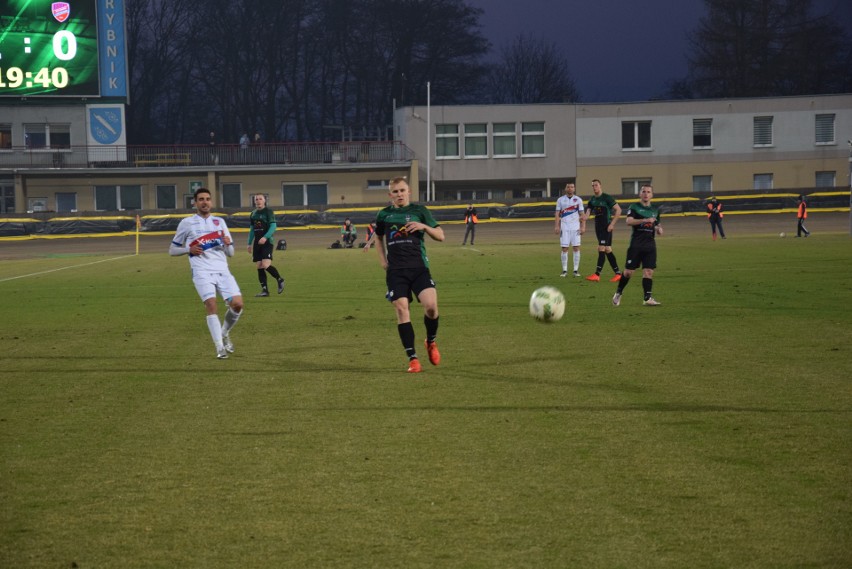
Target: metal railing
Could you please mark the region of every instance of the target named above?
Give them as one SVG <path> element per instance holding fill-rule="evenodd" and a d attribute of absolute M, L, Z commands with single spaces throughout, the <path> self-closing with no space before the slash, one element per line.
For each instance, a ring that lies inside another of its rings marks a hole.
<path fill-rule="evenodd" d="M 77 145 L 56 149 L 16 147 L 0 150 L 0 169 L 123 168 L 193 167 L 243 166 L 258 165 L 297 165 L 390 163 L 407 162 L 414 158 L 413 152 L 400 141 L 356 141 L 350 142 L 285 143 L 256 143 L 244 147 L 238 144 L 202 145 L 143 145 L 121 146 Z"/>

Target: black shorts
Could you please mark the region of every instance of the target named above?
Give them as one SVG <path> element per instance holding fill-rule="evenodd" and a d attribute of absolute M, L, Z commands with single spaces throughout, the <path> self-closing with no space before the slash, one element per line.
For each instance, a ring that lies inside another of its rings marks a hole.
<path fill-rule="evenodd" d="M 273 244 L 271 240 L 266 240 L 268 241 L 260 246 L 256 239 L 253 243 L 253 247 L 252 254 L 254 263 L 264 260 L 272 260 L 273 250 Z"/>
<path fill-rule="evenodd" d="M 597 239 L 599 246 L 612 246 L 612 232 L 607 230 L 608 225 L 601 227 L 596 224 L 595 228 L 596 234 Z"/>
<path fill-rule="evenodd" d="M 412 269 L 388 270 L 386 274 L 387 293 L 386 298 L 392 302 L 397 299 L 407 297 L 411 303 L 412 298 L 412 294 L 418 297 L 423 290 L 436 287 L 428 268 L 423 267 Z"/>
<path fill-rule="evenodd" d="M 648 269 L 655 269 L 657 262 L 657 255 L 656 246 L 651 247 L 646 246 L 642 247 L 630 247 L 627 252 L 627 259 L 625 265 L 625 270 L 636 270 L 640 267 Z"/>

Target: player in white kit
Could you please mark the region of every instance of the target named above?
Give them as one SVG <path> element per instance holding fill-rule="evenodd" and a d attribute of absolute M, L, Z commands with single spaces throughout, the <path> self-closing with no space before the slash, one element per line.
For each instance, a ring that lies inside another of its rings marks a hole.
<path fill-rule="evenodd" d="M 194 194 L 196 214 L 180 221 L 168 253 L 173 256 L 188 254 L 192 273 L 192 279 L 197 291 L 203 302 L 207 313 L 207 324 L 217 352 L 217 358 L 225 359 L 235 350 L 230 337 L 230 331 L 239 319 L 243 309 L 243 301 L 239 287 L 228 266 L 227 257 L 233 256 L 234 250 L 230 232 L 222 218 L 211 215 L 212 199 L 210 191 L 205 188 L 199 188 Z M 228 306 L 223 323 L 218 318 L 216 297 L 217 292 L 225 301 Z"/>
<path fill-rule="evenodd" d="M 566 277 L 568 273 L 568 251 L 573 248 L 573 275 L 577 277 L 581 276 L 579 271 L 581 236 L 585 231 L 584 205 L 582 199 L 575 195 L 575 183 L 568 183 L 565 188 L 565 194 L 556 201 L 555 224 L 555 233 L 560 235 L 561 255 L 562 277 Z"/>

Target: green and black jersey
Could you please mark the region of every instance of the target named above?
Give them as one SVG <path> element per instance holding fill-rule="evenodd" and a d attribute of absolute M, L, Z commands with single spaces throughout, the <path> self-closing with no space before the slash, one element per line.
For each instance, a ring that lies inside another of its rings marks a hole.
<path fill-rule="evenodd" d="M 377 235 L 384 238 L 387 246 L 387 253 L 388 267 L 392 269 L 429 268 L 429 264 L 424 241 L 425 231 L 417 231 L 410 234 L 404 230 L 404 226 L 411 221 L 419 222 L 433 228 L 439 226 L 429 210 L 424 206 L 417 204 L 410 204 L 404 207 L 389 206 L 379 211 L 376 222 L 376 231 Z"/>
<path fill-rule="evenodd" d="M 626 217 L 640 220 L 645 219 L 655 218 L 655 222 L 648 222 L 632 226 L 632 231 L 630 247 L 655 247 L 656 226 L 660 224 L 660 212 L 659 208 L 653 205 L 643 206 L 640 201 L 629 206 Z"/>
<path fill-rule="evenodd" d="M 615 199 L 610 195 L 602 192 L 600 196 L 593 196 L 587 201 L 586 209 L 590 214 L 595 216 L 595 223 L 597 228 L 606 228 L 612 220 L 612 214 L 614 207 L 617 203 Z"/>
<path fill-rule="evenodd" d="M 251 228 L 248 237 L 248 243 L 250 246 L 253 242 L 257 242 L 261 237 L 266 237 L 267 241 L 271 241 L 273 235 L 277 227 L 277 225 L 274 213 L 269 207 L 263 207 L 265 208 L 253 210 L 250 216 Z"/>

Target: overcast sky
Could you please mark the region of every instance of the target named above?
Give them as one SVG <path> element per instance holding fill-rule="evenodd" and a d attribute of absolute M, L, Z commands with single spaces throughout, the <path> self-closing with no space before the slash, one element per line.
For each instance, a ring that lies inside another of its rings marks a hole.
<path fill-rule="evenodd" d="M 639 3 L 622 0 L 467 0 L 467 4 L 485 10 L 480 19 L 483 34 L 492 44 L 492 60 L 498 56 L 500 47 L 522 34 L 530 34 L 552 41 L 563 50 L 583 102 L 607 102 L 640 101 L 662 96 L 672 80 L 684 77 L 687 72 L 688 37 L 705 13 L 704 0 L 645 0 Z M 813 0 L 818 15 L 833 12 L 836 22 L 849 33 L 852 28 L 852 0 Z"/>
<path fill-rule="evenodd" d="M 649 0 L 633 3 L 622 0 L 468 0 L 468 4 L 485 10 L 480 20 L 483 35 L 492 42 L 495 58 L 500 47 L 521 34 L 533 34 L 551 41 L 563 49 L 582 101 L 594 102 L 638 101 L 660 96 L 671 80 L 683 77 L 687 71 L 688 33 L 695 28 L 704 12 L 704 0 Z"/>

